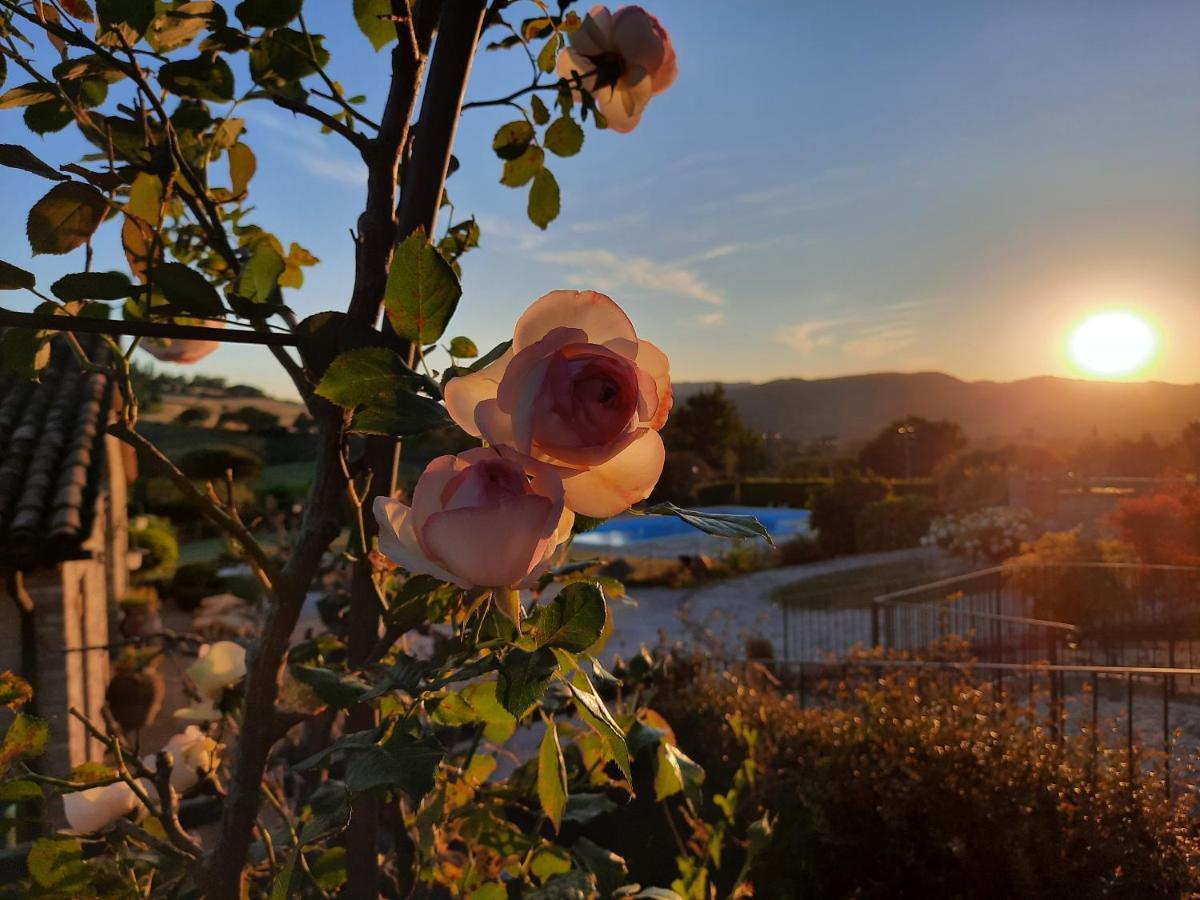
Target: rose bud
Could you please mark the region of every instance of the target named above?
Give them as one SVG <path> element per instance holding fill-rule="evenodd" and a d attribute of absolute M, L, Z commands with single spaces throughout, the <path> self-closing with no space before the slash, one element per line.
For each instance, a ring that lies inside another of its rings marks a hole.
<path fill-rule="evenodd" d="M 462 587 L 510 588 L 532 582 L 544 570 L 556 548 L 569 537 L 574 516 L 564 505 L 562 480 L 552 468 L 501 456 L 496 450 L 479 448 L 456 455 L 444 455 L 433 460 L 419 477 L 410 508 L 395 498 L 378 497 L 373 508 L 380 527 L 379 544 L 382 553 L 411 573 L 431 575 Z"/>

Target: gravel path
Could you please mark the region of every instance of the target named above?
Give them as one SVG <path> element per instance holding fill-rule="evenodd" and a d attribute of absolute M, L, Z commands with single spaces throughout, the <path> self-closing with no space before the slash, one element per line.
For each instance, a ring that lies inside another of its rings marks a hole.
<path fill-rule="evenodd" d="M 636 604 L 613 603 L 614 633 L 606 648 L 606 659 L 618 654 L 628 659 L 642 644 L 653 646 L 662 640 L 714 647 L 720 646 L 740 656 L 746 637 L 760 637 L 772 641 L 777 657 L 783 654 L 783 620 L 780 606 L 771 600 L 771 594 L 776 588 L 809 578 L 914 559 L 935 559 L 939 551 L 918 548 L 891 552 L 850 556 L 809 564 L 770 569 L 691 588 L 631 588 L 630 595 Z M 860 616 L 870 616 L 866 610 L 829 610 L 826 615 L 849 645 L 863 638 Z"/>

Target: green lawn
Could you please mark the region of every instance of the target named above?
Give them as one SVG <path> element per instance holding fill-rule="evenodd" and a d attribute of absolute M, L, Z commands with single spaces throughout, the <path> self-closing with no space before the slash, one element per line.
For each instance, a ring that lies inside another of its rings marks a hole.
<path fill-rule="evenodd" d="M 775 601 L 799 608 L 838 608 L 867 607 L 875 596 L 912 587 L 948 576 L 943 567 L 936 567 L 923 560 L 905 560 L 810 578 L 777 588 L 771 596 Z"/>

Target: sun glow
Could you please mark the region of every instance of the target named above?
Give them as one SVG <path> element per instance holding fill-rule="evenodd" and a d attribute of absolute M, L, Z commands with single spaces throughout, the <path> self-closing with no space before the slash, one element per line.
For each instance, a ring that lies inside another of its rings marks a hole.
<path fill-rule="evenodd" d="M 1152 361 L 1158 349 L 1159 341 L 1157 332 L 1145 318 L 1127 311 L 1110 311 L 1091 315 L 1076 326 L 1069 337 L 1068 350 L 1070 358 L 1079 369 L 1088 374 L 1107 376 L 1131 375 L 1140 372 Z"/>

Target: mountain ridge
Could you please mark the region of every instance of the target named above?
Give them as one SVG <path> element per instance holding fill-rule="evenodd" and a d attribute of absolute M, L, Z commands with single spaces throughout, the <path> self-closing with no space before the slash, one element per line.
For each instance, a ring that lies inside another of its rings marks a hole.
<path fill-rule="evenodd" d="M 974 441 L 1077 441 L 1095 434 L 1103 438 L 1139 436 L 1148 432 L 1159 438 L 1175 436 L 1188 421 L 1200 419 L 1200 384 L 1176 384 L 1159 381 L 1097 381 L 1042 375 L 1005 382 L 990 380 L 966 381 L 943 372 L 931 371 L 910 373 L 878 372 L 817 379 L 789 378 L 760 383 L 739 382 L 723 384 L 745 421 L 755 429 L 806 441 L 831 435 L 844 443 L 866 440 L 890 422 L 908 415 L 957 421 Z M 677 382 L 676 395 L 678 403 L 718 382 Z"/>

